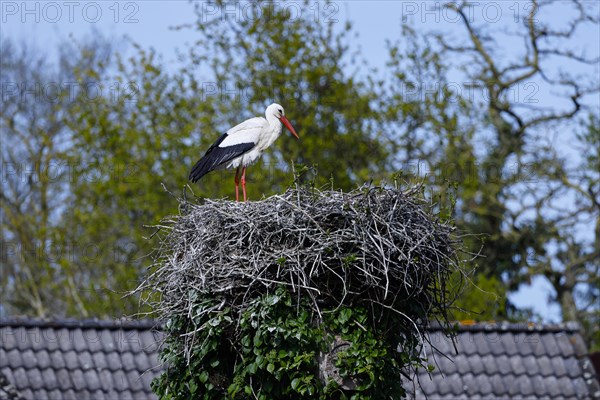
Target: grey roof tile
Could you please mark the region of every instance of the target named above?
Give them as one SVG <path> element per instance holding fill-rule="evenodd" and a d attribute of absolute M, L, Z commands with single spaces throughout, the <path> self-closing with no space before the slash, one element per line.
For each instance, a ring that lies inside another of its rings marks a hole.
<path fill-rule="evenodd" d="M 516 341 L 516 337 L 512 337 L 512 335 L 504 335 L 504 337 L 497 347 L 497 351 L 494 355 L 506 355 L 510 356 L 518 354 L 519 352 Z"/>
<path fill-rule="evenodd" d="M 444 374 L 451 374 L 457 371 L 456 363 L 454 359 L 449 358 L 442 355 L 438 355 L 436 356 L 437 366 L 439 366 L 439 370 Z"/>
<path fill-rule="evenodd" d="M 62 392 L 63 398 L 63 400 L 79 400 L 79 399 L 76 392 L 72 389 L 68 389 Z"/>
<path fill-rule="evenodd" d="M 22 367 L 23 363 L 21 355 L 21 351 L 15 348 L 6 353 L 6 358 L 8 365 L 10 365 L 13 369 L 18 367 Z"/>
<path fill-rule="evenodd" d="M 498 372 L 499 370 L 500 374 L 505 375 L 511 373 L 512 369 L 509 358 L 505 355 L 503 355 L 496 358 L 496 363 L 498 367 Z"/>
<path fill-rule="evenodd" d="M 27 369 L 33 369 L 36 365 L 37 367 L 37 358 L 33 351 L 31 349 L 27 349 L 29 350 L 26 350 L 21 353 L 22 365 Z"/>
<path fill-rule="evenodd" d="M 13 376 L 13 372 L 12 368 L 6 367 L 2 368 L 0 368 L 0 372 L 6 377 L 6 379 L 14 385 L 15 381 L 14 377 Z"/>
<path fill-rule="evenodd" d="M 99 370 L 104 369 L 108 367 L 107 361 L 104 353 L 102 352 L 94 352 L 92 356 L 93 365 L 96 370 Z"/>
<path fill-rule="evenodd" d="M 119 353 L 115 351 L 111 351 L 111 352 L 106 354 L 106 360 L 108 365 L 108 369 L 109 369 L 113 371 L 121 370 L 122 368 L 121 361 L 119 355 Z"/>
<path fill-rule="evenodd" d="M 473 345 L 474 341 L 473 333 L 467 331 L 464 335 L 460 335 L 457 339 L 457 348 L 459 354 L 464 354 L 468 355 L 475 354 L 476 350 L 475 346 Z M 446 350 L 450 351 L 451 347 Z"/>
<path fill-rule="evenodd" d="M 570 335 L 570 341 L 573 345 L 573 346 L 576 356 L 581 357 L 585 357 L 588 353 L 588 351 L 581 335 L 580 334 Z"/>
<path fill-rule="evenodd" d="M 551 359 L 551 363 L 553 371 L 553 376 L 557 378 L 563 377 L 564 376 L 568 373 L 564 363 L 564 360 L 561 358 L 555 357 Z"/>
<path fill-rule="evenodd" d="M 544 379 L 546 380 L 545 381 L 546 393 L 552 397 L 556 398 L 560 396 L 561 392 L 561 388 L 559 387 L 559 383 L 557 378 L 553 376 L 549 376 Z"/>
<path fill-rule="evenodd" d="M 39 400 L 46 399 L 50 400 L 49 399 L 47 396 L 47 391 L 43 389 L 37 389 L 39 390 L 34 390 L 32 391 L 32 395 L 34 399 L 41 399 Z"/>
<path fill-rule="evenodd" d="M 91 395 L 91 393 L 87 390 L 75 390 L 76 395 L 78 400 L 95 400 Z"/>
<path fill-rule="evenodd" d="M 474 345 L 475 343 L 476 353 L 480 356 L 486 355 L 490 353 L 491 353 L 490 345 L 489 344 L 487 339 L 482 335 L 473 335 Z"/>
<path fill-rule="evenodd" d="M 69 350 L 63 354 L 66 366 L 67 369 L 71 370 L 75 370 L 80 368 L 80 365 L 77 352 L 74 350 Z"/>
<path fill-rule="evenodd" d="M 542 376 L 536 375 L 538 376 L 534 376 L 530 379 L 530 383 L 532 387 L 533 392 L 536 396 L 540 397 L 546 393 L 544 378 Z"/>
<path fill-rule="evenodd" d="M 458 393 L 454 393 L 455 395 L 462 394 L 460 393 L 465 394 L 471 396 L 477 393 L 478 390 L 475 377 L 472 373 L 468 373 L 461 376 L 462 380 L 462 389 Z"/>
<path fill-rule="evenodd" d="M 32 369 L 27 373 L 28 377 L 28 386 L 34 390 L 42 389 L 40 388 L 44 387 L 44 384 L 43 379 L 41 373 L 39 369 L 35 368 L 36 369 Z"/>
<path fill-rule="evenodd" d="M 155 353 L 158 349 L 158 345 L 162 337 L 161 333 L 154 331 L 144 331 L 141 335 L 141 347 L 143 351 L 149 353 Z M 443 342 L 449 344 L 450 348 L 452 346 L 449 338 L 444 337 Z"/>
<path fill-rule="evenodd" d="M 491 354 L 494 356 L 498 356 L 506 353 L 504 349 L 504 345 L 502 340 L 500 340 L 496 342 L 490 342 L 490 346 Z M 502 339 L 504 336 L 499 337 Z"/>
<path fill-rule="evenodd" d="M 470 371 L 469 359 L 472 357 L 476 357 L 477 356 L 473 356 L 469 357 L 465 355 L 457 355 L 454 359 L 454 363 L 459 374 L 463 375 Z"/>
<path fill-rule="evenodd" d="M 71 379 L 73 383 L 73 387 L 76 391 L 80 391 L 84 389 L 86 386 L 86 381 L 85 381 L 83 372 L 79 369 L 77 369 L 73 371 L 70 371 Z"/>
<path fill-rule="evenodd" d="M 506 395 L 506 388 L 504 380 L 503 382 L 503 377 L 500 375 L 494 375 L 490 377 L 490 381 L 492 389 L 492 392 L 494 395 L 499 397 L 503 395 Z"/>
<path fill-rule="evenodd" d="M 563 377 L 558 379 L 558 385 L 561 390 L 561 395 L 567 397 L 571 397 L 576 395 L 576 392 L 571 379 L 565 376 Z"/>
<path fill-rule="evenodd" d="M 478 390 L 477 393 L 481 394 L 483 396 L 487 396 L 491 394 L 492 392 L 492 386 L 488 376 L 481 374 L 476 376 L 476 380 L 475 385 Z"/>
<path fill-rule="evenodd" d="M 65 328 L 57 330 L 58 346 L 58 350 L 59 348 L 62 352 L 66 352 L 73 349 L 73 335 L 71 330 Z"/>
<path fill-rule="evenodd" d="M 158 370 L 152 370 L 150 371 L 145 371 L 141 374 L 141 378 L 143 386 L 146 388 L 150 388 L 151 383 L 154 378 L 157 374 Z"/>
<path fill-rule="evenodd" d="M 455 396 L 457 396 L 465 392 L 465 388 L 462 376 L 458 375 L 459 376 L 456 376 L 451 380 L 448 383 L 451 389 L 451 393 Z"/>
<path fill-rule="evenodd" d="M 0 344 L 1 342 L 3 348 L 7 350 L 13 349 L 13 348 L 17 347 L 17 340 L 15 330 L 11 328 L 5 328 L 7 329 L 2 329 L 0 332 Z"/>
<path fill-rule="evenodd" d="M 81 351 L 83 352 L 79 352 L 79 364 L 81 368 L 81 369 L 85 371 L 89 369 L 94 368 L 94 363 L 91 356 L 90 352 L 86 351 Z"/>
<path fill-rule="evenodd" d="M 124 371 L 120 370 L 113 372 L 112 376 L 114 387 L 118 392 L 122 392 L 126 390 L 127 390 L 129 384 L 127 378 Z"/>
<path fill-rule="evenodd" d="M 129 371 L 135 369 L 135 364 L 134 357 L 132 353 L 122 353 L 121 356 L 121 363 L 122 367 L 125 371 Z"/>
<path fill-rule="evenodd" d="M 539 368 L 537 363 L 537 359 L 534 355 L 531 355 L 520 358 L 524 369 L 524 373 L 529 376 L 533 376 L 538 374 L 539 372 Z"/>
<path fill-rule="evenodd" d="M 113 390 L 114 390 L 114 385 L 112 373 L 109 370 L 105 369 L 106 370 L 101 370 L 98 375 L 99 375 L 100 384 L 102 389 L 107 392 Z"/>
<path fill-rule="evenodd" d="M 581 399 L 591 394 L 588 386 L 584 379 L 580 378 L 577 378 L 572 381 L 573 383 L 573 388 L 575 392 L 578 399 Z M 600 391 L 596 389 L 596 394 L 594 398 L 600 398 Z"/>
<path fill-rule="evenodd" d="M 106 393 L 106 399 L 119 399 L 122 397 L 122 393 L 120 393 L 113 389 L 112 389 Z"/>
<path fill-rule="evenodd" d="M 74 330 L 73 331 L 73 347 L 77 352 L 81 352 L 88 349 L 90 340 L 88 338 L 86 334 L 85 338 L 81 329 L 76 329 Z"/>
<path fill-rule="evenodd" d="M 44 387 L 48 390 L 52 390 L 58 388 L 57 382 L 57 378 L 54 369 L 50 368 L 47 368 L 42 370 L 42 378 L 44 382 Z"/>
<path fill-rule="evenodd" d="M 82 335 L 86 341 L 87 345 L 87 350 L 92 353 L 95 353 L 105 351 L 105 347 L 104 343 L 107 339 L 110 340 L 112 339 L 108 338 L 109 334 L 109 330 L 102 330 L 86 329 L 82 331 Z"/>
<path fill-rule="evenodd" d="M 65 368 L 66 366 L 64 355 L 60 350 L 56 350 L 48 353 L 51 361 L 52 367 L 55 369 Z"/>
<path fill-rule="evenodd" d="M 127 381 L 129 382 L 129 386 L 128 387 L 133 391 L 142 391 L 143 389 L 143 384 L 141 378 L 141 374 L 137 371 L 129 371 L 127 374 Z"/>
<path fill-rule="evenodd" d="M 576 358 L 569 358 L 565 359 L 562 359 L 562 363 L 566 371 L 566 374 L 572 378 L 575 378 L 581 376 L 583 372 L 581 366 L 579 362 Z"/>
<path fill-rule="evenodd" d="M 30 388 L 25 387 L 23 388 L 19 388 L 18 390 L 23 397 L 27 399 L 35 399 L 33 392 Z"/>
<path fill-rule="evenodd" d="M 534 344 L 539 343 L 539 336 L 535 338 L 533 333 L 520 333 L 514 336 L 514 340 L 520 356 L 524 356 L 529 355 L 533 353 L 533 349 L 532 348 Z"/>
<path fill-rule="evenodd" d="M 470 365 L 470 370 L 473 374 L 477 375 L 482 374 L 485 370 L 484 362 L 482 358 L 483 357 L 476 356 L 472 357 L 468 360 Z M 492 356 L 488 354 L 487 356 Z"/>
<path fill-rule="evenodd" d="M 60 350 L 59 342 L 60 340 L 60 334 L 58 330 L 50 329 L 41 329 L 42 334 L 43 344 L 45 345 L 44 348 L 49 352 Z"/>
<path fill-rule="evenodd" d="M 62 394 L 60 390 L 56 389 L 47 392 L 48 400 L 58 400 L 62 399 Z"/>
<path fill-rule="evenodd" d="M 56 371 L 56 373 L 57 383 L 59 388 L 62 389 L 66 389 L 72 387 L 72 383 L 69 371 L 64 368 L 62 368 Z"/>
<path fill-rule="evenodd" d="M 433 380 L 433 378 L 428 376 L 418 376 L 419 382 L 421 386 L 422 390 L 426 395 L 430 395 L 436 393 L 437 393 L 437 387 Z M 144 376 L 141 376 L 142 380 L 145 381 Z"/>
<path fill-rule="evenodd" d="M 572 342 L 571 341 L 571 336 L 565 333 L 561 333 L 554 336 L 556 340 L 558 349 L 560 353 L 563 357 L 570 357 L 575 355 L 575 350 Z"/>
<path fill-rule="evenodd" d="M 16 346 L 17 350 L 23 351 L 27 350 L 31 348 L 31 341 L 29 337 L 29 333 L 25 330 L 24 330 L 20 332 L 15 332 Z"/>
<path fill-rule="evenodd" d="M 511 373 L 514 375 L 523 375 L 527 372 L 524 366 L 522 358 L 518 356 L 513 356 L 509 358 L 510 367 L 511 369 Z"/>
<path fill-rule="evenodd" d="M 515 384 L 516 382 L 516 377 L 513 375 L 506 375 L 508 376 L 503 376 L 503 380 L 505 387 L 505 395 L 507 395 L 511 398 L 513 398 L 518 397 L 519 393 L 519 387 Z"/>
<path fill-rule="evenodd" d="M 494 356 L 490 354 L 491 355 L 487 355 L 482 358 L 482 362 L 484 366 L 484 370 L 487 375 L 492 375 L 498 372 L 498 368 L 495 357 Z"/>
<path fill-rule="evenodd" d="M 152 366 L 153 361 L 155 364 L 156 360 L 155 359 L 151 360 L 145 352 L 141 352 L 137 354 L 136 355 L 134 359 L 135 365 L 135 366 L 138 371 L 143 371 L 151 366 Z"/>
<path fill-rule="evenodd" d="M 554 373 L 552 364 L 550 358 L 546 356 L 543 356 L 538 359 L 538 364 L 540 371 L 541 376 L 545 377 L 548 376 L 552 375 Z"/>
<path fill-rule="evenodd" d="M 95 370 L 88 370 L 83 373 L 83 378 L 86 384 L 86 389 L 92 391 L 100 390 L 101 386 L 98 372 Z"/>
<path fill-rule="evenodd" d="M 28 383 L 28 376 L 26 371 L 23 367 L 20 367 L 13 369 L 13 379 L 11 382 L 16 386 L 18 390 L 22 390 L 20 389 L 23 388 L 27 387 Z"/>
<path fill-rule="evenodd" d="M 51 363 L 49 355 L 47 351 L 45 350 L 41 350 L 36 353 L 37 362 L 37 366 L 41 369 L 45 369 L 50 367 Z"/>
<path fill-rule="evenodd" d="M 545 349 L 541 335 L 538 335 L 539 341 L 536 342 L 532 344 L 532 348 L 531 346 L 533 356 L 538 357 L 544 355 L 546 355 Z"/>
<path fill-rule="evenodd" d="M 522 376 L 517 376 L 513 384 L 517 389 L 517 393 L 522 396 L 530 396 L 534 394 L 534 391 L 530 381 L 529 377 L 525 375 L 520 375 Z"/>
<path fill-rule="evenodd" d="M 549 333 L 545 333 L 542 337 L 542 341 L 544 345 L 545 350 L 545 354 L 550 357 L 553 357 L 559 354 L 558 344 L 557 343 L 553 335 Z"/>

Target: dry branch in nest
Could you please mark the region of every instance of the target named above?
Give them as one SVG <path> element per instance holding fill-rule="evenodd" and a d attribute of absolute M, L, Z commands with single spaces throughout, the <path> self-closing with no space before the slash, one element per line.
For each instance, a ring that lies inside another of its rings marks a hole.
<path fill-rule="evenodd" d="M 237 203 L 224 200 L 206 200 L 202 205 L 180 200 L 181 214 L 166 220 L 160 227 L 161 241 L 152 272 L 139 288 L 160 294 L 158 302 L 152 305 L 160 317 L 167 319 L 173 315 L 187 315 L 191 318 L 195 302 L 204 295 L 220 299 L 219 306 L 242 311 L 249 300 L 265 294 L 277 286 L 284 285 L 299 296 L 309 296 L 315 314 L 341 306 L 362 306 L 372 310 L 392 310 L 404 318 L 410 326 L 420 332 L 430 317 L 443 318 L 450 302 L 446 285 L 450 274 L 459 267 L 456 242 L 452 235 L 453 227 L 433 217 L 432 206 L 423 199 L 420 188 L 404 191 L 389 188 L 365 187 L 346 193 L 297 186 L 281 195 L 276 195 L 257 202 Z"/>

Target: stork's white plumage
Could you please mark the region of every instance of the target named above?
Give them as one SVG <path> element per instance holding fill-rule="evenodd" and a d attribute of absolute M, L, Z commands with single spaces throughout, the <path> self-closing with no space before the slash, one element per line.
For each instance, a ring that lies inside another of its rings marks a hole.
<path fill-rule="evenodd" d="M 266 118 L 260 117 L 251 118 L 230 129 L 223 135 L 209 148 L 205 154 L 193 167 L 189 177 L 192 182 L 196 182 L 207 173 L 217 169 L 229 168 L 236 168 L 235 183 L 236 201 L 239 201 L 239 193 L 240 171 L 244 201 L 246 201 L 246 182 L 245 177 L 246 167 L 256 162 L 262 154 L 279 136 L 282 130 L 282 124 L 297 138 L 299 138 L 293 127 L 284 115 L 283 107 L 275 103 L 266 108 L 265 114 Z"/>

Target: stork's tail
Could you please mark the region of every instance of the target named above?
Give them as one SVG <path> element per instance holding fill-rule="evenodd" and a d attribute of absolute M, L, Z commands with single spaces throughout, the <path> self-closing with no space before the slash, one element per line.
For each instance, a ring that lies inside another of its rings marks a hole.
<path fill-rule="evenodd" d="M 212 170 L 210 163 L 207 163 L 207 162 L 206 158 L 202 158 L 195 164 L 191 171 L 189 175 L 189 180 L 193 183 L 197 182 L 198 180 Z"/>

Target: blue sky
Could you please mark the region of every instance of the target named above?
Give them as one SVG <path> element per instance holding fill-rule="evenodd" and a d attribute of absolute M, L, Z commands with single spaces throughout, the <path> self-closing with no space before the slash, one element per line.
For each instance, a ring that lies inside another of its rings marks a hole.
<path fill-rule="evenodd" d="M 92 34 L 94 29 L 127 46 L 126 37 L 145 47 L 154 47 L 167 65 L 176 63 L 176 48 L 183 49 L 195 39 L 193 29 L 174 30 L 170 28 L 182 24 L 193 23 L 195 19 L 192 6 L 188 1 L 160 1 L 91 1 L 82 2 L 0 1 L 1 21 L 0 35 L 24 42 L 53 54 L 61 40 Z M 321 2 L 309 2 L 309 8 L 294 2 L 286 3 L 291 12 L 309 13 L 313 16 L 318 8 L 326 12 L 326 16 L 320 16 L 329 22 L 341 24 L 350 19 L 358 36 L 351 41 L 371 67 L 382 69 L 387 59 L 386 40 L 395 40 L 400 37 L 400 23 L 403 18 L 409 18 L 418 29 L 433 29 L 441 32 L 449 38 L 460 38 L 461 26 L 452 15 L 441 8 L 442 2 L 404 1 L 362 1 L 334 2 L 328 6 Z M 516 26 L 516 20 L 528 12 L 527 3 L 519 1 L 475 2 L 469 12 L 474 24 L 495 24 L 511 29 Z M 547 306 L 547 299 L 551 292 L 550 286 L 542 279 L 534 279 L 531 286 L 526 286 L 511 297 L 518 305 L 534 307 L 547 321 L 559 320 L 559 308 Z M 588 54 L 600 54 L 599 34 L 596 30 L 580 32 L 576 45 L 589 50 Z M 231 3 L 228 9 L 229 17 L 242 18 L 248 14 L 247 3 Z M 562 21 L 565 16 L 565 8 L 561 9 L 560 5 L 543 18 L 548 21 Z M 507 57 L 515 53 L 510 41 L 500 40 L 498 51 L 505 52 Z M 211 2 L 200 3 L 201 10 L 209 15 L 217 12 Z M 274 2 L 275 6 L 284 7 L 282 2 Z"/>

